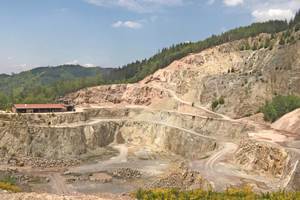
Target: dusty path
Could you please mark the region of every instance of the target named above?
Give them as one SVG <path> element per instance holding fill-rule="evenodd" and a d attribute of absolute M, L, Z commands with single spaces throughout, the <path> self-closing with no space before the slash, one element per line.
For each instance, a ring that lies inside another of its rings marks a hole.
<path fill-rule="evenodd" d="M 113 165 L 117 163 L 126 162 L 127 160 L 128 151 L 128 147 L 127 147 L 123 145 L 121 146 L 114 146 L 119 150 L 120 154 L 119 155 L 115 157 L 105 161 L 90 165 L 83 165 L 78 167 L 72 168 L 68 171 L 75 173 L 86 173 L 99 172 L 99 171 L 107 169 L 111 165 Z"/>
<path fill-rule="evenodd" d="M 243 183 L 242 179 L 247 179 L 252 180 L 255 182 L 259 182 L 267 186 L 273 179 L 268 178 L 263 176 L 252 174 L 248 174 L 245 172 L 236 170 L 230 163 L 220 162 L 237 149 L 237 145 L 233 143 L 227 142 L 223 142 L 223 148 L 213 155 L 207 159 L 204 160 L 192 161 L 189 163 L 189 167 L 193 170 L 199 171 L 203 176 L 205 178 L 210 181 L 214 189 L 218 191 L 224 191 L 227 186 L 234 185 L 239 185 Z M 265 191 L 266 188 L 261 188 L 255 187 L 256 190 L 261 191 Z"/>
<path fill-rule="evenodd" d="M 56 188 L 57 194 L 70 194 L 70 193 L 66 185 L 65 180 L 59 173 L 50 173 L 50 177 L 49 175 L 50 180 L 54 182 Z"/>
<path fill-rule="evenodd" d="M 152 86 L 150 87 L 156 88 L 163 89 L 169 93 L 170 93 L 173 98 L 178 101 L 188 105 L 191 105 L 191 102 L 188 102 L 181 99 L 175 94 L 175 92 L 169 89 L 165 88 L 163 88 L 153 85 L 149 84 Z M 232 121 L 233 120 L 229 117 L 212 111 L 207 109 L 207 108 L 204 107 L 199 105 L 196 103 L 194 106 L 203 110 L 207 112 L 218 116 L 223 119 Z"/>

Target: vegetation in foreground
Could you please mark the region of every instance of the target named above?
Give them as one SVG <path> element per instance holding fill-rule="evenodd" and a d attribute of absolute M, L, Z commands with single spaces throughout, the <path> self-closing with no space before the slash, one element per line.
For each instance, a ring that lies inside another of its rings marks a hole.
<path fill-rule="evenodd" d="M 17 193 L 22 192 L 22 190 L 14 186 L 16 182 L 15 178 L 12 174 L 12 172 L 10 172 L 4 177 L 3 181 L 4 182 L 0 181 L 0 188 L 4 190 L 9 190 Z"/>
<path fill-rule="evenodd" d="M 148 190 L 138 189 L 132 196 L 140 200 L 201 200 L 259 200 L 275 199 L 280 200 L 295 200 L 300 199 L 300 191 L 292 192 L 289 193 L 283 190 L 277 192 L 265 193 L 255 193 L 252 187 L 246 185 L 244 188 L 235 190 L 228 188 L 225 192 L 221 193 L 215 191 L 210 188 L 210 189 L 206 191 L 202 190 L 190 191 L 185 191 L 181 192 L 177 189 L 168 189 L 164 190 L 160 189 L 154 190 Z"/>
<path fill-rule="evenodd" d="M 260 109 L 259 112 L 262 112 L 264 115 L 264 120 L 267 121 L 273 122 L 280 118 L 284 115 L 298 108 L 300 108 L 300 97 L 293 95 L 284 96 L 280 95 L 278 95 L 273 99 L 272 103 L 266 102 L 265 106 Z"/>

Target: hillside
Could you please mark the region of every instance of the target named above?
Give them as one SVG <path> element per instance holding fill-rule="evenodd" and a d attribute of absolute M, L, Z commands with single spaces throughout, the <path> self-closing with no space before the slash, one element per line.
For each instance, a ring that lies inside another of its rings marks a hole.
<path fill-rule="evenodd" d="M 258 111 L 260 107 L 264 106 L 266 101 L 270 101 L 278 94 L 284 95 L 293 94 L 300 96 L 299 84 L 300 66 L 300 42 L 298 39 L 283 45 L 279 44 L 281 38 L 287 31 L 276 34 L 271 40 L 271 34 L 261 34 L 257 36 L 239 40 L 216 46 L 198 53 L 189 55 L 179 60 L 147 77 L 138 84 L 109 86 L 84 89 L 72 94 L 65 96 L 76 105 L 84 103 L 101 104 L 110 102 L 118 104 L 124 102 L 137 105 L 150 105 L 156 98 L 164 95 L 164 93 L 160 93 L 156 90 L 163 88 L 174 93 L 186 101 L 195 103 L 215 112 L 229 116 L 233 118 L 239 118 L 249 114 L 254 114 Z M 254 46 L 263 46 L 261 48 L 253 50 L 241 50 L 245 45 Z M 299 38 L 300 30 L 292 31 L 290 37 Z M 267 41 L 273 44 L 272 48 L 267 48 L 263 47 Z M 217 102 L 221 99 L 225 100 L 221 104 Z"/>
<path fill-rule="evenodd" d="M 74 81 L 78 78 L 83 77 L 94 77 L 98 74 L 103 75 L 107 75 L 111 72 L 112 68 L 106 68 L 96 67 L 88 68 L 78 65 L 63 65 L 55 67 L 39 67 L 28 71 L 22 72 L 18 74 L 9 75 L 3 74 L 0 75 L 0 93 L 8 95 L 12 92 L 16 95 L 25 90 L 31 90 L 36 88 L 40 86 L 49 86 L 51 83 L 59 81 L 62 77 L 66 81 Z"/>

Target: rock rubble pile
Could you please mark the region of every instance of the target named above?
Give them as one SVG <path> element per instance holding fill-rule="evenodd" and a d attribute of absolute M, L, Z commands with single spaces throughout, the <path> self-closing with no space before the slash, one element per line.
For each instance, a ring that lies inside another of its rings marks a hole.
<path fill-rule="evenodd" d="M 68 178 L 65 180 L 66 184 L 69 184 L 74 183 L 80 181 L 87 181 L 88 179 L 88 177 L 82 177 L 74 176 L 70 178 Z"/>
<path fill-rule="evenodd" d="M 126 179 L 131 179 L 140 178 L 142 174 L 142 173 L 136 170 L 129 168 L 123 168 L 116 170 L 112 172 L 113 177 L 116 177 Z"/>
<path fill-rule="evenodd" d="M 189 170 L 186 164 L 182 163 L 180 163 L 178 169 L 174 172 L 167 176 L 155 182 L 151 185 L 149 189 L 157 189 L 161 188 L 162 189 L 177 188 L 181 191 L 190 190 L 195 190 L 202 189 L 207 190 L 210 186 L 207 180 L 203 179 L 202 175 L 198 172 Z"/>
<path fill-rule="evenodd" d="M 27 157 L 23 157 L 21 158 L 17 158 L 20 162 L 23 161 L 25 166 L 30 166 L 34 168 L 38 168 L 42 167 L 43 168 L 58 167 L 77 166 L 81 164 L 82 162 L 81 160 L 77 159 L 59 159 L 49 158 L 51 159 L 41 158 L 36 157 L 34 158 Z M 8 159 L 1 159 L 0 161 L 0 165 L 7 165 L 8 163 L 7 164 Z M 11 166 L 16 166 L 16 163 L 12 161 L 8 164 Z"/>

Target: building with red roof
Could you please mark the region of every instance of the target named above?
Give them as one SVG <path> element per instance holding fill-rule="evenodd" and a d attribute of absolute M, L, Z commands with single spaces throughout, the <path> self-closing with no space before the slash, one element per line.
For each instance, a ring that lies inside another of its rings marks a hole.
<path fill-rule="evenodd" d="M 59 112 L 63 112 L 67 111 L 67 108 L 59 104 L 14 104 L 12 108 L 12 112 L 15 113 L 42 113 Z"/>

